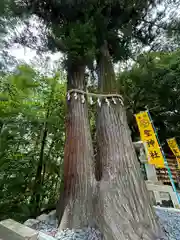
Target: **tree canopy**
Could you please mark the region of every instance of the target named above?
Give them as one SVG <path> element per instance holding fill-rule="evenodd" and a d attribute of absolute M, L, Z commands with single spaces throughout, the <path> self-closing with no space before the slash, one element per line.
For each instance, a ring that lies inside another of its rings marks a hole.
<path fill-rule="evenodd" d="M 1 2 L 2 15 L 10 16 L 16 19 L 20 19 L 26 26 L 19 36 L 17 33 L 13 41 L 45 50 L 49 49 L 53 51 L 61 51 L 67 53 L 77 60 L 81 58 L 92 61 L 98 52 L 99 48 L 106 39 L 111 55 L 116 61 L 120 59 L 125 59 L 133 54 L 138 43 L 141 47 L 149 45 L 154 41 L 158 34 L 165 26 L 165 9 L 172 5 L 175 1 L 164 1 L 160 4 L 158 0 L 134 1 L 114 0 L 116 1 L 97 1 L 93 0 L 83 1 L 77 1 L 73 0 L 69 1 L 32 1 L 18 1 L 12 0 L 7 2 L 5 1 Z M 32 32 L 32 24 L 29 20 L 36 16 L 35 20 L 40 22 L 41 31 L 39 33 L 39 37 Z"/>

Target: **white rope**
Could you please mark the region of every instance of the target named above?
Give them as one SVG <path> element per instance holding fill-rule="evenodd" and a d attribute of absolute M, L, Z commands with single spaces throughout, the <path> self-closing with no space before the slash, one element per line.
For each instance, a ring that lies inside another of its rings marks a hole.
<path fill-rule="evenodd" d="M 91 105 L 93 105 L 94 104 L 93 99 L 93 97 L 97 98 L 97 102 L 100 107 L 101 107 L 102 103 L 102 100 L 106 100 L 105 101 L 109 107 L 110 105 L 110 100 L 112 100 L 113 104 L 117 105 L 117 101 L 119 101 L 121 105 L 124 105 L 123 101 L 123 97 L 121 95 L 117 94 L 106 94 L 92 93 L 86 92 L 82 90 L 74 89 L 72 89 L 67 92 L 67 97 L 68 101 L 69 101 L 71 97 L 71 93 L 73 93 L 73 95 L 76 101 L 78 98 L 78 93 L 81 94 L 81 99 L 82 103 L 85 103 L 85 95 L 87 95 Z"/>
<path fill-rule="evenodd" d="M 69 94 L 73 93 L 73 92 L 82 94 L 87 95 L 94 97 L 100 98 L 99 97 L 105 98 L 109 97 L 116 98 L 121 98 L 122 101 L 123 99 L 123 97 L 121 95 L 117 94 L 101 94 L 97 93 L 96 95 L 96 93 L 92 93 L 86 92 L 82 90 L 76 89 L 72 89 L 68 91 L 67 94 Z"/>

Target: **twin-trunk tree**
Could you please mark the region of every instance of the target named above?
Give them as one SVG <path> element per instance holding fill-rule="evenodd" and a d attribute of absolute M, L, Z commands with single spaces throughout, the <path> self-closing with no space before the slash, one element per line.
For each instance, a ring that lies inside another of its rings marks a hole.
<path fill-rule="evenodd" d="M 98 157 L 96 164 L 93 155 L 93 149 L 88 117 L 87 103 L 82 103 L 80 97 L 76 100 L 72 97 L 68 104 L 64 166 L 64 191 L 61 197 L 61 211 L 59 211 L 61 220 L 60 225 L 60 229 L 69 228 L 82 228 L 88 225 L 98 227 L 102 233 L 105 240 L 114 239 L 123 240 L 127 239 L 132 240 L 148 239 L 146 240 L 158 239 L 162 234 L 157 220 L 152 208 L 147 190 L 142 176 L 141 175 L 140 168 L 131 139 L 125 111 L 124 107 L 120 103 L 108 105 L 102 101 L 102 106 L 98 107 L 97 124 L 97 137 Z M 116 92 L 115 81 L 115 74 L 106 42 L 102 47 L 97 60 L 99 84 L 99 91 L 107 94 Z M 85 76 L 85 66 L 70 65 L 68 68 L 68 88 L 85 90 L 85 84 L 84 80 Z M 98 179 L 95 178 L 95 171 L 100 173 Z"/>
<path fill-rule="evenodd" d="M 124 107 L 120 104 L 107 106 L 104 101 L 99 109 L 98 107 L 97 130 L 98 159 L 96 165 L 93 156 L 93 150 L 89 124 L 87 104 L 83 104 L 80 99 L 68 101 L 68 107 L 64 169 L 64 191 L 60 198 L 61 207 L 59 215 L 61 221 L 60 228 L 71 228 L 94 224 L 100 229 L 106 239 L 134 239 L 155 239 L 159 234 L 159 227 L 152 209 L 146 188 L 141 175 L 139 166 L 131 140 Z M 4 6 L 4 12 L 8 11 L 14 15 L 20 17 L 36 15 L 47 26 L 49 38 L 45 40 L 48 49 L 62 51 L 78 60 L 85 58 L 84 65 L 74 61 L 68 64 L 68 88 L 85 89 L 85 67 L 87 59 L 93 59 L 97 49 L 102 45 L 97 61 L 99 76 L 99 91 L 107 93 L 116 92 L 115 76 L 107 44 L 102 44 L 103 40 L 107 40 L 111 54 L 115 58 L 130 56 L 134 40 L 148 45 L 155 37 L 154 23 L 163 15 L 158 9 L 159 0 L 113 0 L 99 1 L 71 0 L 67 1 L 52 0 L 35 1 L 29 0 L 23 1 L 9 0 Z M 99 177 L 97 181 L 94 173 L 98 165 Z M 34 42 L 34 33 L 32 38 L 29 38 L 27 42 Z M 26 42 L 23 35 L 20 43 Z M 172 1 L 161 1 L 165 4 Z M 152 18 L 155 13 L 156 19 Z"/>

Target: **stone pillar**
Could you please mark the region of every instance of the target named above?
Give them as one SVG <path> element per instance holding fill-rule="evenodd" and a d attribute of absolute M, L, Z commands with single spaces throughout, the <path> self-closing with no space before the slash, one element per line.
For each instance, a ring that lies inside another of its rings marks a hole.
<path fill-rule="evenodd" d="M 180 209 L 180 205 L 177 198 L 176 193 L 172 191 L 170 194 L 170 196 L 174 206 L 174 208 L 176 208 Z"/>
<path fill-rule="evenodd" d="M 156 203 L 161 205 L 162 204 L 161 195 L 160 197 L 160 192 L 158 191 L 153 191 L 156 201 Z"/>
<path fill-rule="evenodd" d="M 153 166 L 155 165 L 151 165 L 147 163 L 145 163 L 145 167 L 147 178 L 147 180 L 152 182 L 157 183 L 158 181 L 158 180 L 155 167 Z"/>
<path fill-rule="evenodd" d="M 146 150 L 144 144 L 142 143 L 139 150 L 140 150 L 139 158 L 142 163 L 144 163 L 145 167 L 145 169 L 148 182 L 149 181 L 156 183 L 158 182 L 158 180 L 155 167 L 154 165 L 148 164 L 147 156 L 146 154 Z"/>

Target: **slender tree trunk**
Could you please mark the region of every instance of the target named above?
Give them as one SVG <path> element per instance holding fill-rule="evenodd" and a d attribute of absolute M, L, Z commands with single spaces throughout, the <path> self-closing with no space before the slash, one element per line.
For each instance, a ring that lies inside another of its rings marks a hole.
<path fill-rule="evenodd" d="M 59 229 L 72 228 L 81 228 L 88 225 L 92 224 L 92 218 L 93 212 L 92 208 L 93 188 L 94 179 L 92 174 L 93 172 L 92 168 L 93 158 L 93 150 L 91 137 L 88 116 L 87 103 L 82 103 L 81 96 L 82 95 L 78 95 L 78 99 L 74 99 L 74 93 L 71 94 L 71 100 L 67 103 L 68 107 L 67 119 L 66 126 L 66 141 L 65 146 L 64 169 L 64 191 L 61 195 L 59 203 L 60 207 L 58 211 L 59 217 L 61 221 Z M 85 66 L 76 66 L 68 65 L 68 89 L 76 88 L 77 89 L 84 89 L 85 83 L 84 79 L 85 75 Z"/>
<path fill-rule="evenodd" d="M 42 180 L 42 185 L 44 183 L 46 171 L 46 164 L 49 159 L 53 148 L 55 143 L 55 135 L 54 138 L 53 138 L 49 148 L 48 153 L 43 165 L 43 169 Z"/>
<path fill-rule="evenodd" d="M 49 116 L 49 113 L 50 109 L 48 105 L 48 109 L 46 114 L 46 118 L 45 120 L 43 129 L 41 139 L 41 145 L 39 157 L 39 161 L 38 162 L 36 174 L 34 184 L 31 201 L 32 205 L 32 215 L 36 215 L 35 216 L 39 213 L 40 213 L 40 205 L 41 193 L 42 180 L 43 178 L 42 173 L 44 161 L 44 150 L 46 142 L 47 135 L 48 133 L 47 124 L 47 120 Z"/>
<path fill-rule="evenodd" d="M 4 123 L 0 121 L 0 137 L 2 132 L 4 124 Z"/>
<path fill-rule="evenodd" d="M 131 139 L 125 110 L 118 100 L 116 105 L 111 102 L 109 107 L 106 102 L 102 102 L 102 106 L 98 108 L 97 127 L 97 139 L 100 163 L 102 175 L 99 184 L 99 200 L 97 220 L 98 226 L 104 235 L 105 240 L 115 239 L 118 240 L 136 240 L 145 239 L 150 240 L 157 239 L 162 233 L 155 215 L 151 206 L 150 198 L 140 171 L 140 168 Z M 98 60 L 99 80 L 99 88 L 101 92 L 111 93 L 116 91 L 115 80 L 115 76 L 107 45 L 105 44 L 101 47 L 101 52 Z"/>

